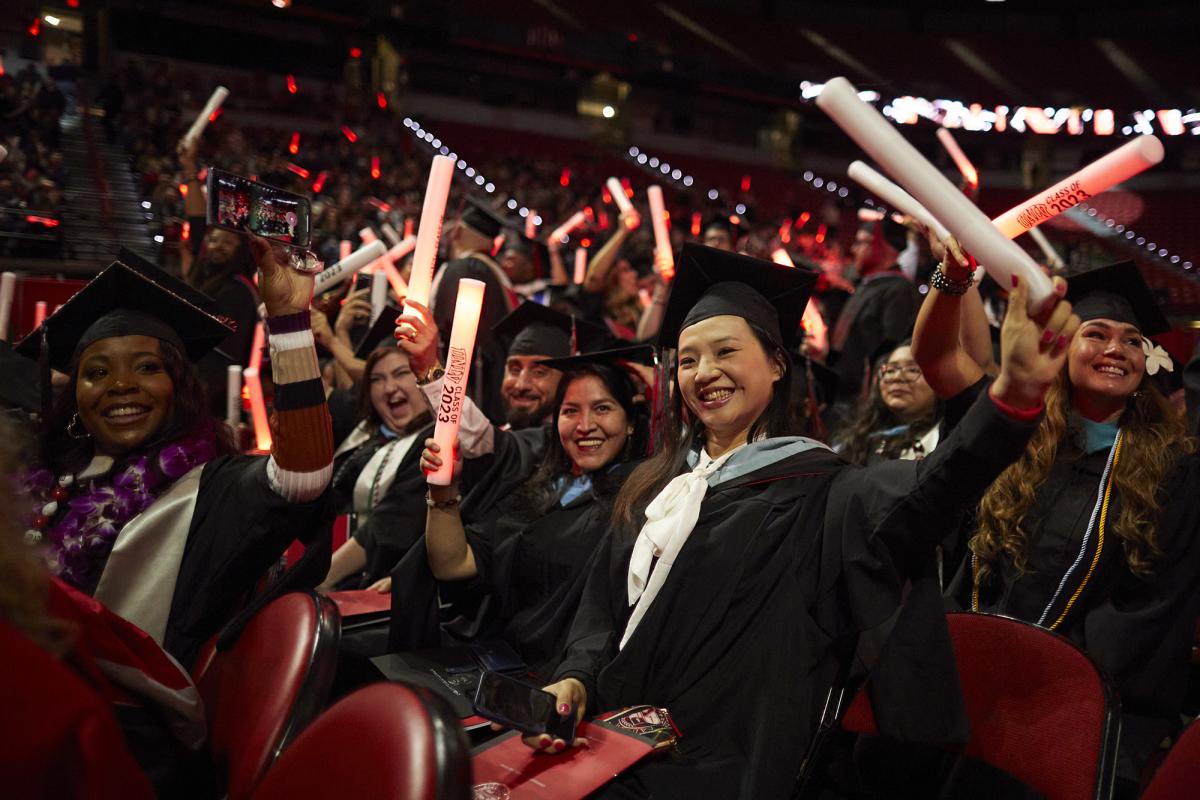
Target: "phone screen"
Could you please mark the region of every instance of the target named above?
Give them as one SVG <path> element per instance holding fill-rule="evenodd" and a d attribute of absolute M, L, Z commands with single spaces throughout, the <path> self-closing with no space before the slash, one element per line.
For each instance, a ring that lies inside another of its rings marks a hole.
<path fill-rule="evenodd" d="M 208 179 L 208 223 L 237 231 L 247 231 L 302 248 L 308 248 L 310 241 L 311 204 L 308 198 L 217 169 L 210 169 Z"/>
<path fill-rule="evenodd" d="M 554 696 L 534 686 L 498 673 L 488 671 L 481 676 L 475 699 L 475 710 L 482 716 L 511 726 L 526 733 L 540 733 L 547 730 L 547 726 L 557 715 Z"/>

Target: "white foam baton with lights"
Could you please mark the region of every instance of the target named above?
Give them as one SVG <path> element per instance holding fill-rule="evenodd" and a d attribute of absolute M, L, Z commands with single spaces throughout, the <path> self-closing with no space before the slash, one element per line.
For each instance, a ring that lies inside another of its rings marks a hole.
<path fill-rule="evenodd" d="M 370 312 L 369 323 L 373 324 L 382 314 L 387 302 L 387 295 L 389 283 L 385 269 L 371 274 L 370 297 Z M 385 258 L 385 263 L 390 267 L 390 262 Z"/>
<path fill-rule="evenodd" d="M 1053 270 L 1057 270 L 1061 269 L 1065 266 L 1062 259 L 1041 230 L 1037 227 L 1030 229 L 1029 234 L 1038 245 L 1042 251 L 1047 261 L 1047 265 Z"/>
<path fill-rule="evenodd" d="M 977 187 L 979 183 L 978 173 L 976 169 L 954 138 L 949 129 L 943 127 L 938 129 L 936 136 L 949 154 L 966 181 L 973 187 Z"/>
<path fill-rule="evenodd" d="M 553 231 L 547 241 L 552 242 L 561 242 L 563 238 L 584 224 L 586 220 L 585 211 L 579 210 Z"/>
<path fill-rule="evenodd" d="M 16 275 L 12 272 L 4 272 L 0 277 L 0 340 L 9 341 L 9 330 L 12 308 L 15 292 Z"/>
<path fill-rule="evenodd" d="M 388 245 L 393 247 L 397 245 L 401 242 L 401 238 L 395 228 L 389 223 L 385 222 L 380 225 L 380 229 L 387 241 Z"/>
<path fill-rule="evenodd" d="M 993 224 L 1010 239 L 1017 236 L 1157 164 L 1164 158 L 1164 150 L 1161 141 L 1153 135 L 1145 135 L 1132 140 L 1043 191 L 1016 206 L 995 219 Z"/>
<path fill-rule="evenodd" d="M 226 423 L 235 433 L 240 425 L 242 408 L 241 398 L 242 378 L 242 368 L 236 364 L 227 366 L 226 409 Z"/>
<path fill-rule="evenodd" d="M 377 240 L 357 249 L 347 257 L 325 269 L 316 275 L 314 282 L 314 292 L 319 293 L 328 291 L 339 285 L 352 275 L 369 265 L 382 256 L 386 255 L 387 251 L 383 243 Z"/>
<path fill-rule="evenodd" d="M 180 141 L 180 150 L 190 149 L 203 132 L 209 122 L 211 117 L 221 106 L 229 94 L 229 89 L 219 85 L 214 91 L 198 116 Z"/>
<path fill-rule="evenodd" d="M 970 251 L 1001 286 L 1009 286 L 1015 274 L 1029 287 L 1030 309 L 1041 309 L 1053 296 L 1053 285 L 1031 257 L 1017 245 L 1006 238 L 987 217 L 912 146 L 879 112 L 859 98 L 855 88 L 846 78 L 838 77 L 827 82 L 816 103 L 878 163 L 882 165 Z"/>
<path fill-rule="evenodd" d="M 458 434 L 481 310 L 485 287 L 482 281 L 464 278 L 459 280 L 457 298 L 451 330 L 441 393 L 434 411 L 435 421 L 434 439 L 439 446 L 443 464 L 438 470 L 427 474 L 427 483 L 446 487 L 451 482 L 454 463 L 454 450 Z"/>
<path fill-rule="evenodd" d="M 856 160 L 850 164 L 847 172 L 849 177 L 854 180 L 876 197 L 895 210 L 918 221 L 933 231 L 940 241 L 950 235 L 943 225 L 907 192 L 863 162 Z"/>
<path fill-rule="evenodd" d="M 656 246 L 654 262 L 657 269 L 664 280 L 669 281 L 674 277 L 675 268 L 669 232 L 667 228 L 665 203 L 662 188 L 657 185 L 652 185 L 647 188 L 647 194 Z"/>
<path fill-rule="evenodd" d="M 588 263 L 588 254 L 586 248 L 580 247 L 575 250 L 574 275 L 574 283 L 580 285 L 585 282 Z"/>
<path fill-rule="evenodd" d="M 609 177 L 606 182 L 606 187 L 617 206 L 621 215 L 624 215 L 634 210 L 633 206 L 622 185 L 618 179 L 614 177 Z M 631 229 L 637 228 L 640 223 L 640 218 L 636 218 L 636 211 L 634 216 L 625 224 Z"/>
<path fill-rule="evenodd" d="M 409 301 L 414 301 L 428 308 L 430 304 L 430 296 L 432 281 L 448 196 L 455 167 L 455 159 L 439 155 L 433 157 L 417 234 L 409 280 L 408 293 L 403 311 L 405 315 L 419 313 L 409 305 Z"/>

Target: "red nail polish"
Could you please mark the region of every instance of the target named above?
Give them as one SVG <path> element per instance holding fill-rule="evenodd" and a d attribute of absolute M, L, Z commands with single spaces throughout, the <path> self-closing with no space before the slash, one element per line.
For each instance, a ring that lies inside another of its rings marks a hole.
<path fill-rule="evenodd" d="M 570 709 L 569 704 L 563 703 L 558 706 L 558 710 L 561 715 L 565 715 L 569 713 Z"/>
<path fill-rule="evenodd" d="M 1012 287 L 1016 288 L 1019 283 L 1019 277 L 1014 273 L 1011 278 Z"/>
<path fill-rule="evenodd" d="M 563 751 L 566 747 L 565 742 L 560 742 L 555 743 L 554 748 L 555 752 L 559 752 Z"/>
<path fill-rule="evenodd" d="M 1065 335 L 1061 335 L 1058 337 L 1057 346 L 1060 348 L 1066 347 L 1069 342 L 1069 338 Z"/>
<path fill-rule="evenodd" d="M 1054 339 L 1055 335 L 1051 330 L 1045 330 L 1042 336 L 1042 344 L 1048 344 Z"/>

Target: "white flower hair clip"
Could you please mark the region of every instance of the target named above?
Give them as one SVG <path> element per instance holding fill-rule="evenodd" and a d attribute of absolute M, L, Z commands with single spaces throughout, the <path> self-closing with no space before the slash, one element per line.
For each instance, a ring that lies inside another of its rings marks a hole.
<path fill-rule="evenodd" d="M 1146 373 L 1152 376 L 1158 373 L 1161 368 L 1169 372 L 1174 372 L 1174 364 L 1171 357 L 1165 349 L 1143 337 L 1142 348 L 1146 358 Z"/>

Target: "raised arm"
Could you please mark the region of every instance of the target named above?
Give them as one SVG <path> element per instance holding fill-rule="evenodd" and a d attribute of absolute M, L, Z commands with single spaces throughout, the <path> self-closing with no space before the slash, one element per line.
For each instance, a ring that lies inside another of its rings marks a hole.
<path fill-rule="evenodd" d="M 450 486 L 428 486 L 429 506 L 426 523 L 425 541 L 430 568 L 438 581 L 466 580 L 478 574 L 473 550 L 468 543 L 459 508 L 460 495 L 459 480 L 461 473 L 461 458 L 456 458 Z M 437 469 L 443 464 L 439 445 L 431 438 L 426 440 L 421 459 L 421 469 L 427 473 Z"/>
<path fill-rule="evenodd" d="M 260 271 L 260 292 L 266 308 L 275 395 L 272 422 L 273 444 L 267 472 L 271 487 L 278 495 L 292 502 L 305 502 L 316 498 L 324 491 L 332 475 L 333 445 L 332 426 L 318 364 L 309 308 L 313 291 L 313 277 L 281 265 L 267 240 L 252 235 L 250 245 Z"/>
<path fill-rule="evenodd" d="M 912 351 L 914 359 L 922 369 L 925 379 L 940 398 L 953 397 L 979 380 L 987 370 L 976 360 L 983 357 L 981 341 L 987 340 L 987 366 L 992 360 L 990 354 L 990 339 L 977 288 L 972 286 L 957 294 L 935 288 L 932 284 L 919 311 L 913 332 Z M 955 240 L 950 238 L 944 244 L 931 235 L 930 239 L 935 255 L 942 254 L 941 262 L 937 268 L 948 284 L 965 286 L 971 276 L 970 263 Z M 965 342 L 971 342 L 972 352 L 964 347 Z M 964 321 L 972 330 L 964 334 Z M 981 322 L 983 326 L 982 332 L 977 328 Z"/>
<path fill-rule="evenodd" d="M 616 261 L 622 246 L 631 232 L 626 220 L 628 216 L 637 216 L 634 210 L 620 216 L 614 233 L 589 262 L 583 287 L 585 291 L 593 294 L 603 292 L 608 273 Z"/>

